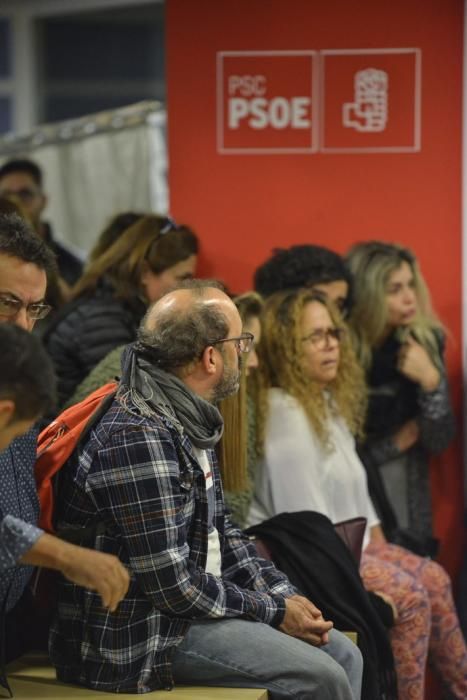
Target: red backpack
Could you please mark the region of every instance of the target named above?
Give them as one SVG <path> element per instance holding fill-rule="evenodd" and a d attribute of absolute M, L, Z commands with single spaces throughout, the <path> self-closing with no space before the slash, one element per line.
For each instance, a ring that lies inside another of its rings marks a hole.
<path fill-rule="evenodd" d="M 93 428 L 108 409 L 116 393 L 117 383 L 112 381 L 97 389 L 80 402 L 71 406 L 65 410 L 38 435 L 37 454 L 35 466 L 35 476 L 40 505 L 39 527 L 48 532 L 54 532 L 53 518 L 54 510 L 54 496 L 53 479 L 72 454 L 80 442 L 85 440 Z"/>

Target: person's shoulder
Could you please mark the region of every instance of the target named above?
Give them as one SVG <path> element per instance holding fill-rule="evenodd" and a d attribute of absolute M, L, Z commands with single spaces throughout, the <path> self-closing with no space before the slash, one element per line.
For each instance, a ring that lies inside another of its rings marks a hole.
<path fill-rule="evenodd" d="M 301 410 L 298 400 L 281 388 L 277 387 L 269 388 L 268 395 L 269 405 L 272 410 L 278 410 L 282 409 L 287 410 Z"/>
<path fill-rule="evenodd" d="M 92 328 L 97 324 L 103 329 L 112 326 L 120 321 L 125 312 L 125 306 L 123 301 L 115 297 L 109 289 L 98 288 L 84 293 L 70 302 L 64 308 L 64 317 L 63 321 L 67 321 L 71 323 L 79 322 L 83 330 L 88 327 Z"/>
<path fill-rule="evenodd" d="M 137 441 L 143 434 L 152 440 L 159 438 L 163 439 L 172 438 L 175 428 L 168 418 L 156 412 L 146 413 L 140 408 L 126 388 L 121 384 L 109 408 L 99 424 L 100 440 L 105 433 L 107 440 L 118 434 L 123 435 L 134 434 Z"/>
<path fill-rule="evenodd" d="M 0 465 L 10 464 L 14 465 L 15 472 L 27 473 L 32 472 L 35 463 L 37 447 L 37 439 L 39 432 L 39 425 L 37 424 L 32 427 L 24 434 L 14 439 L 10 444 L 8 448 L 0 452 Z M 17 473 L 16 476 L 22 476 Z"/>

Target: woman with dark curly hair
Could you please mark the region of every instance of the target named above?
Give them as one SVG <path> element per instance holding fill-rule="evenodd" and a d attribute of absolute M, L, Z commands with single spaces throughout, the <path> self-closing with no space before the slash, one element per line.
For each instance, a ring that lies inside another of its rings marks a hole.
<path fill-rule="evenodd" d="M 324 247 L 308 244 L 303 244 L 284 249 L 278 248 L 274 250 L 272 256 L 255 270 L 254 283 L 256 291 L 266 298 L 277 292 L 290 289 L 296 289 L 304 287 L 318 291 L 334 302 L 345 317 L 348 313 L 351 303 L 352 279 L 341 256 L 331 250 Z"/>

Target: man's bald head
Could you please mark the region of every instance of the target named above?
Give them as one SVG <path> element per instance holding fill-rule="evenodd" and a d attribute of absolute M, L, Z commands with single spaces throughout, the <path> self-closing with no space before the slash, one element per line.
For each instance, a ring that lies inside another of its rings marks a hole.
<path fill-rule="evenodd" d="M 228 336 L 232 324 L 242 324 L 235 306 L 229 297 L 219 288 L 212 286 L 212 283 L 195 280 L 187 283 L 181 288 L 168 293 L 149 309 L 140 326 L 138 339 L 153 361 L 162 369 L 170 372 L 187 366 L 195 360 L 199 359 L 206 347 Z"/>
<path fill-rule="evenodd" d="M 209 282 L 203 284 L 203 280 L 192 280 L 189 284 L 168 293 L 150 307 L 143 321 L 142 326 L 148 331 L 156 330 L 157 326 L 171 318 L 177 317 L 181 315 L 192 314 L 200 305 L 215 306 L 221 311 L 228 315 L 235 307 L 234 303 L 222 290 L 217 287 L 209 286 L 213 283 Z"/>

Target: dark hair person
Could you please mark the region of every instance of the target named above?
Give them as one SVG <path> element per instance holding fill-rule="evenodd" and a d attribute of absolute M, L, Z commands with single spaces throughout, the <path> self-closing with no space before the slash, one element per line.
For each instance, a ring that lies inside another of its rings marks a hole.
<path fill-rule="evenodd" d="M 4 323 L 0 325 L 0 452 L 15 438 L 27 432 L 38 418 L 52 408 L 55 402 L 55 379 L 51 362 L 39 339 L 25 330 L 14 325 Z"/>
<path fill-rule="evenodd" d="M 254 276 L 254 288 L 265 298 L 277 292 L 290 289 L 296 289 L 304 287 L 318 291 L 332 300 L 345 316 L 348 312 L 351 304 L 351 276 L 341 256 L 330 249 L 320 246 L 308 244 L 293 245 L 286 249 L 277 248 L 273 250 L 271 257 L 258 267 Z"/>
<path fill-rule="evenodd" d="M 147 305 L 156 300 L 180 281 L 192 277 L 196 266 L 198 247 L 198 237 L 186 226 L 178 225 L 169 218 L 155 215 L 148 215 L 141 218 L 124 232 L 102 255 L 89 265 L 73 290 L 73 299 L 63 310 L 58 320 L 45 337 L 46 346 L 53 360 L 58 378 L 59 401 L 63 404 L 78 385 L 87 375 L 111 350 L 134 340 L 139 323 L 145 312 Z"/>
<path fill-rule="evenodd" d="M 0 167 L 0 196 L 13 197 L 20 202 L 26 216 L 35 231 L 47 244 L 56 256 L 60 279 L 60 284 L 64 292 L 69 292 L 70 285 L 76 282 L 82 271 L 82 263 L 66 245 L 54 237 L 51 224 L 43 219 L 43 214 L 48 202 L 48 198 L 43 188 L 43 174 L 39 165 L 30 159 L 22 158 L 9 160 Z"/>
<path fill-rule="evenodd" d="M 35 330 L 40 335 L 42 335 L 55 311 L 59 309 L 65 302 L 69 291 L 63 283 L 62 283 L 56 262 L 52 265 L 49 265 L 47 271 L 47 289 L 46 300 L 51 308 L 52 316 L 48 316 L 47 321 L 40 321 Z M 20 199 L 14 196 L 4 197 L 0 196 L 0 216 L 16 215 L 32 230 L 32 223 L 27 215 L 26 211 L 22 204 Z M 51 258 L 56 259 L 55 254 L 51 250 Z"/>

